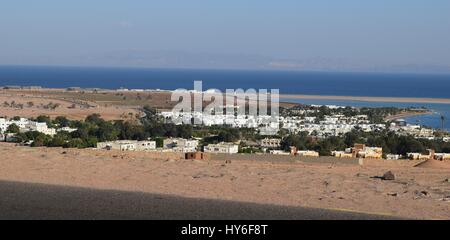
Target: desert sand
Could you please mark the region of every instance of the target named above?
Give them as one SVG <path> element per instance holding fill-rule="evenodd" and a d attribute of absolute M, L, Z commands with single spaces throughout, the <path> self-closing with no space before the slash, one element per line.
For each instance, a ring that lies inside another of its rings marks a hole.
<path fill-rule="evenodd" d="M 430 164 L 424 164 L 420 167 L 414 167 L 415 162 L 401 161 L 390 162 L 380 160 L 366 161 L 364 166 L 294 163 L 278 163 L 242 161 L 232 161 L 228 163 L 220 161 L 181 160 L 173 155 L 155 157 L 155 153 L 125 152 L 106 151 L 90 149 L 32 148 L 0 143 L 0 180 L 33 183 L 51 184 L 65 186 L 85 187 L 97 189 L 120 190 L 173 195 L 192 198 L 218 199 L 289 206 L 298 206 L 346 210 L 419 219 L 450 219 L 450 169 L 441 166 L 448 163 Z M 397 180 L 386 181 L 379 178 L 387 171 L 393 171 Z"/>
<path fill-rule="evenodd" d="M 80 99 L 66 99 L 54 97 L 43 94 L 30 94 L 21 92 L 7 91 L 0 91 L 0 116 L 11 118 L 17 116 L 29 118 L 41 115 L 46 115 L 51 117 L 64 116 L 73 120 L 83 120 L 87 116 L 91 114 L 97 113 L 107 120 L 120 120 L 133 119 L 140 114 L 136 107 L 119 106 L 110 104 L 99 104 L 95 102 L 79 100 Z M 45 107 L 49 104 L 56 104 L 57 108 L 51 109 Z"/>

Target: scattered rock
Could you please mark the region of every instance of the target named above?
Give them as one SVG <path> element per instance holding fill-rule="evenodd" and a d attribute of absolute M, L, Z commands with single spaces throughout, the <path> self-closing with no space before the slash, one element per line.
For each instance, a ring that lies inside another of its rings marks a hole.
<path fill-rule="evenodd" d="M 218 175 L 210 175 L 202 173 L 199 173 L 192 176 L 193 179 L 205 178 L 206 177 L 213 178 L 220 178 L 226 176 L 223 173 Z"/>
<path fill-rule="evenodd" d="M 448 178 L 444 180 L 444 182 L 449 183 L 450 183 L 450 178 Z"/>
<path fill-rule="evenodd" d="M 441 201 L 448 202 L 450 202 L 450 196 L 447 196 L 443 198 L 442 197 Z"/>
<path fill-rule="evenodd" d="M 331 182 L 325 181 L 322 183 L 327 187 L 330 183 Z"/>
<path fill-rule="evenodd" d="M 201 178 L 205 176 L 204 174 L 198 173 L 200 174 L 193 175 L 192 178 L 195 179 Z"/>
<path fill-rule="evenodd" d="M 368 177 L 368 175 L 363 173 L 358 173 L 357 172 L 356 177 Z"/>
<path fill-rule="evenodd" d="M 391 181 L 396 179 L 395 174 L 390 171 L 386 172 L 382 177 L 382 181 L 383 180 Z"/>
<path fill-rule="evenodd" d="M 227 160 L 226 159 L 225 164 L 231 164 L 231 160 Z"/>
<path fill-rule="evenodd" d="M 68 152 L 64 151 L 60 154 L 68 154 L 66 153 Z"/>
<path fill-rule="evenodd" d="M 398 193 L 387 193 L 388 196 L 397 197 L 398 195 Z"/>
<path fill-rule="evenodd" d="M 221 178 L 225 176 L 226 175 L 222 173 L 218 175 L 211 175 L 208 177 L 215 178 Z"/>
<path fill-rule="evenodd" d="M 429 192 L 425 191 L 415 191 L 415 193 L 416 197 L 414 199 L 424 198 L 429 196 Z"/>

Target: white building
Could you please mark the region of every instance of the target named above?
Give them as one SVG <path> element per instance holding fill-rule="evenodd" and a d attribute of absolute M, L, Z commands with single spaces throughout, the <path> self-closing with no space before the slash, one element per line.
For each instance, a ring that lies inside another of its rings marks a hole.
<path fill-rule="evenodd" d="M 135 143 L 136 145 L 136 150 L 139 151 L 144 151 L 155 150 L 156 148 L 156 141 L 139 141 Z"/>
<path fill-rule="evenodd" d="M 204 152 L 209 153 L 220 153 L 233 154 L 238 153 L 239 146 L 235 144 L 231 143 L 220 143 L 218 144 L 210 144 L 204 147 Z"/>
<path fill-rule="evenodd" d="M 402 155 L 396 154 L 387 154 L 386 157 L 387 160 L 398 160 L 402 158 Z"/>
<path fill-rule="evenodd" d="M 61 128 L 60 129 L 59 127 L 58 132 L 63 131 L 71 133 L 76 131 L 78 130 L 77 128 L 63 127 Z"/>
<path fill-rule="evenodd" d="M 269 153 L 273 155 L 291 155 L 291 154 L 290 152 L 286 152 L 282 150 L 270 150 Z"/>
<path fill-rule="evenodd" d="M 4 118 L 0 118 L 0 133 L 4 133 L 9 125 L 7 127 L 6 123 L 6 119 Z"/>
<path fill-rule="evenodd" d="M 29 131 L 35 131 L 48 135 L 52 136 L 56 134 L 56 129 L 52 128 L 48 128 L 47 123 L 35 122 L 30 121 L 26 127 L 28 130 Z"/>
<path fill-rule="evenodd" d="M 0 131 L 4 133 L 10 125 L 14 124 L 18 126 L 21 130 L 26 128 L 30 121 L 29 120 L 24 118 L 20 118 L 19 120 L 8 120 L 4 118 L 0 118 Z"/>
<path fill-rule="evenodd" d="M 56 129 L 50 128 L 49 129 L 46 123 L 42 123 L 31 121 L 25 118 L 21 118 L 18 120 L 8 120 L 4 118 L 0 118 L 0 131 L 4 133 L 5 133 L 10 125 L 14 124 L 18 126 L 21 132 L 36 131 L 47 135 L 51 135 L 52 136 L 56 134 Z"/>
<path fill-rule="evenodd" d="M 168 138 L 163 141 L 163 147 L 166 149 L 171 149 L 176 152 L 196 152 L 199 143 L 198 140 L 193 139 L 173 138 Z"/>
<path fill-rule="evenodd" d="M 101 142 L 97 143 L 97 149 L 115 150 L 126 151 L 144 151 L 155 150 L 156 148 L 156 142 L 154 141 L 145 141 L 123 140 L 118 140 L 120 141 Z"/>

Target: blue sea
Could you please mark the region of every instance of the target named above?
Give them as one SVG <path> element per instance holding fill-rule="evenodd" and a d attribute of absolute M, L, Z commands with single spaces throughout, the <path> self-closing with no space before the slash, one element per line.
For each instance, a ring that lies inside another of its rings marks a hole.
<path fill-rule="evenodd" d="M 337 95 L 348 96 L 402 97 L 429 98 L 450 98 L 450 74 L 411 74 L 389 73 L 358 73 L 324 72 L 312 72 L 264 70 L 203 70 L 179 69 L 110 68 L 64 67 L 28 66 L 0 66 L 0 85 L 39 86 L 53 88 L 75 87 L 94 88 L 117 89 L 122 87 L 132 89 L 160 89 L 171 90 L 179 88 L 193 89 L 193 80 L 202 80 L 204 89 L 214 88 L 224 90 L 228 88 L 235 89 L 239 88 L 246 89 L 252 88 L 259 89 L 280 89 L 281 94 Z M 437 113 L 432 115 L 409 118 L 407 120 L 412 123 L 418 123 L 436 128 L 440 127 L 440 114 L 443 114 L 450 122 L 450 104 L 390 103 L 332 100 L 298 100 L 294 101 L 310 104 L 323 104 L 376 107 L 381 106 L 408 107 L 427 107 Z M 445 127 L 449 130 L 450 124 L 446 123 Z"/>

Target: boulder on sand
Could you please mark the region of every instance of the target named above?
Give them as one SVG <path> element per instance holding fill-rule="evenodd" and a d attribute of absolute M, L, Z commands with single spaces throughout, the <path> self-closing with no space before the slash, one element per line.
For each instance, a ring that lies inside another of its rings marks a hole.
<path fill-rule="evenodd" d="M 395 180 L 395 176 L 394 173 L 393 173 L 390 171 L 386 172 L 382 177 L 383 180 Z"/>

